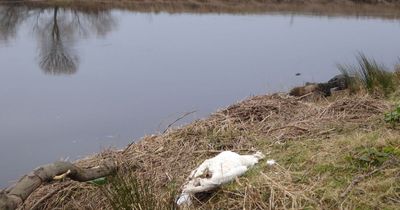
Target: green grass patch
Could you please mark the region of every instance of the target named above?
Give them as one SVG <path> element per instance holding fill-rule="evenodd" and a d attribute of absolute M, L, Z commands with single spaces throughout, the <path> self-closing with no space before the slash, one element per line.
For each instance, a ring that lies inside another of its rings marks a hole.
<path fill-rule="evenodd" d="M 385 122 L 386 122 L 392 125 L 392 127 L 394 127 L 400 123 L 400 105 L 398 105 L 395 109 L 387 113 L 386 113 L 384 118 Z"/>
<path fill-rule="evenodd" d="M 353 164 L 361 168 L 368 168 L 372 166 L 379 166 L 381 165 L 388 159 L 390 154 L 383 151 L 374 147 L 369 147 L 371 148 L 361 148 L 355 149 L 355 152 L 347 157 L 347 160 Z"/>

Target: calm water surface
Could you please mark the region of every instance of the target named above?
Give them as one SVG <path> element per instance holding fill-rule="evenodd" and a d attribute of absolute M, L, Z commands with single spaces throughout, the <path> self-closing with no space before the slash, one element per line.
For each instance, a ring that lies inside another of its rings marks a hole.
<path fill-rule="evenodd" d="M 163 131 L 168 124 L 186 112 L 197 110 L 185 122 L 206 116 L 211 112 L 252 95 L 283 91 L 307 81 L 324 81 L 337 74 L 336 63 L 353 63 L 355 53 L 362 52 L 390 66 L 394 64 L 400 54 L 400 22 L 376 19 L 338 18 L 276 14 L 255 15 L 193 14 L 151 14 L 119 11 L 81 12 L 55 8 L 43 10 L 31 10 L 21 7 L 10 7 L 0 6 L 0 188 L 39 165 L 67 158 L 73 160 L 109 147 L 119 148 L 144 135 Z M 294 76 L 299 72 L 301 76 Z"/>

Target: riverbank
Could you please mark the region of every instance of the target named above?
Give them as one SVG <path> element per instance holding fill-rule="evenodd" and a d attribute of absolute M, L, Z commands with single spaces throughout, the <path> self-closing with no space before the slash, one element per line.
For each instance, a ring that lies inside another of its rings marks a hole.
<path fill-rule="evenodd" d="M 231 209 L 306 208 L 395 209 L 399 204 L 399 166 L 397 160 L 399 156 L 399 131 L 384 121 L 384 114 L 393 109 L 397 99 L 378 97 L 366 94 L 352 95 L 343 92 L 337 95 L 326 98 L 291 97 L 286 94 L 263 95 L 250 98 L 212 114 L 209 118 L 197 121 L 184 127 L 170 130 L 163 134 L 145 137 L 138 143 L 133 144 L 121 151 L 105 151 L 99 154 L 77 162 L 77 165 L 85 168 L 96 167 L 107 159 L 112 159 L 119 167 L 118 176 L 129 180 L 132 176 L 146 183 L 152 193 L 146 195 L 155 197 L 161 202 L 168 203 L 192 169 L 204 160 L 224 150 L 232 150 L 242 154 L 252 153 L 259 150 L 266 154 L 268 159 L 275 159 L 279 164 L 271 167 L 263 161 L 243 177 L 211 194 L 194 207 L 202 209 Z M 108 181 L 99 185 L 88 182 L 77 182 L 66 179 L 41 185 L 24 203 L 22 209 L 30 209 L 34 206 L 38 209 L 111 209 L 112 202 L 103 189 L 108 189 L 123 198 L 125 191 L 116 191 L 114 186 L 118 181 Z M 131 183 L 127 183 L 128 189 L 136 186 Z"/>
<path fill-rule="evenodd" d="M 44 8 L 51 7 L 60 7 L 73 9 L 81 11 L 97 11 L 102 10 L 117 9 L 141 12 L 150 12 L 157 13 L 164 12 L 173 14 L 178 13 L 219 13 L 242 14 L 253 14 L 271 12 L 276 12 L 292 14 L 320 15 L 323 16 L 347 16 L 378 17 L 390 19 L 398 19 L 400 16 L 400 1 L 394 1 L 338 0 L 335 1 L 317 0 L 308 0 L 302 1 L 290 0 L 286 1 L 262 0 L 254 0 L 248 1 L 238 0 L 234 1 L 224 0 L 214 0 L 210 1 L 194 0 L 189 1 L 173 0 L 150 1 L 134 0 L 105 1 L 95 0 L 51 0 L 33 1 L 29 0 L 16 2 L 5 0 L 1 0 L 0 3 L 7 5 L 21 5 L 35 8 L 40 7 Z"/>
<path fill-rule="evenodd" d="M 267 155 L 267 159 L 275 159 L 278 164 L 270 167 L 264 160 L 249 172 L 232 183 L 223 187 L 206 198 L 203 204 L 196 204 L 194 208 L 205 209 L 267 209 L 271 207 L 278 209 L 288 208 L 357 209 L 395 209 L 399 204 L 399 165 L 396 161 L 400 154 L 400 132 L 384 122 L 384 114 L 390 110 L 394 104 L 393 100 L 378 98 L 368 95 L 348 95 L 345 90 L 340 93 L 327 98 L 298 98 L 282 94 L 263 95 L 250 98 L 214 113 L 209 118 L 196 121 L 184 127 L 170 130 L 163 134 L 145 137 L 137 143 L 133 143 L 121 151 L 105 151 L 99 154 L 77 162 L 78 166 L 87 167 L 95 166 L 110 158 L 119 164 L 118 176 L 128 178 L 134 176 L 141 180 L 150 180 L 150 187 L 160 202 L 168 199 L 170 194 L 174 194 L 184 182 L 191 170 L 204 160 L 213 156 L 220 151 L 230 150 L 245 154 L 258 150 Z M 22 209 L 29 209 L 39 201 L 40 209 L 111 209 L 110 201 L 104 194 L 104 188 L 112 189 L 111 183 L 100 186 L 90 183 L 67 180 L 54 182 L 40 186 L 25 202 Z"/>

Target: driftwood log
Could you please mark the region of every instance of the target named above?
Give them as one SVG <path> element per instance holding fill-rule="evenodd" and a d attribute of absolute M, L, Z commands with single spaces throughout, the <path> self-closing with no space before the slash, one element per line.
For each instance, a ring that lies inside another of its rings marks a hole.
<path fill-rule="evenodd" d="M 82 182 L 92 180 L 109 175 L 115 172 L 117 168 L 116 163 L 109 161 L 104 162 L 101 166 L 97 166 L 92 168 L 84 169 L 86 168 L 81 168 L 69 162 L 60 161 L 54 163 L 42 166 L 34 170 L 30 173 L 24 176 L 13 186 L 7 189 L 0 192 L 0 210 L 13 210 L 22 204 L 33 191 L 39 187 L 42 183 L 52 181 L 55 176 L 62 174 L 67 174 L 65 175 L 73 180 Z"/>

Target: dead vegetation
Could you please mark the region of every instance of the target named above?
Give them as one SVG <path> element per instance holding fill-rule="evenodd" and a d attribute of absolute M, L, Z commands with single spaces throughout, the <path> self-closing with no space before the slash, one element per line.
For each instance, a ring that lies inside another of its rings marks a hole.
<path fill-rule="evenodd" d="M 103 158 L 113 158 L 119 165 L 118 176 L 127 179 L 133 175 L 139 179 L 149 180 L 150 194 L 163 201 L 170 200 L 171 190 L 176 192 L 192 169 L 204 160 L 223 150 L 231 150 L 243 153 L 260 150 L 270 158 L 275 159 L 279 164 L 271 167 L 262 162 L 243 176 L 197 202 L 193 209 L 253 209 L 350 208 L 374 209 L 378 208 L 395 209 L 400 203 L 399 166 L 397 160 L 400 154 L 398 130 L 392 130 L 383 123 L 383 114 L 390 108 L 390 103 L 386 100 L 374 98 L 370 96 L 349 96 L 345 94 L 328 98 L 308 100 L 290 97 L 285 94 L 275 94 L 253 97 L 219 111 L 204 120 L 199 120 L 181 128 L 168 130 L 165 134 L 144 137 L 141 141 L 130 145 L 122 151 L 107 151 L 78 162 L 81 167 L 88 167 L 98 164 Z M 82 183 L 68 180 L 43 185 L 28 198 L 21 209 L 29 209 L 40 200 L 39 209 L 112 209 L 110 202 L 101 189 L 112 189 L 115 183 L 111 182 L 101 187 L 88 183 Z M 369 158 L 379 157 L 380 153 L 385 155 L 376 162 L 368 162 Z M 365 177 L 355 184 L 353 180 L 358 177 Z"/>

